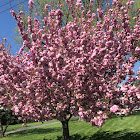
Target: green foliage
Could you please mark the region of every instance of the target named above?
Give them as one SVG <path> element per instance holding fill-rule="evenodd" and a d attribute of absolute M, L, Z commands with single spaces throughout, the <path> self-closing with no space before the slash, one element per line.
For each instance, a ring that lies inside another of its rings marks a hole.
<path fill-rule="evenodd" d="M 132 84 L 137 87 L 138 86 L 140 85 L 140 80 L 135 80 Z"/>
<path fill-rule="evenodd" d="M 12 111 L 8 109 L 0 109 L 0 120 L 2 124 L 3 125 L 7 125 L 5 124 L 10 123 L 11 118 L 12 114 Z"/>
<path fill-rule="evenodd" d="M 6 125 L 8 123 L 12 125 L 14 124 L 21 123 L 22 123 L 22 122 L 18 120 L 17 116 L 15 116 L 12 112 L 12 110 L 8 109 L 0 109 L 0 119 L 2 123 L 2 125 Z"/>
<path fill-rule="evenodd" d="M 11 124 L 13 125 L 14 124 L 20 123 L 22 122 L 18 120 L 17 116 L 13 115 L 13 111 L 10 109 L 9 108 L 5 109 L 1 107 L 0 110 L 0 125 L 1 137 L 3 137 L 4 136 L 6 131 L 7 131 L 8 126 Z"/>
<path fill-rule="evenodd" d="M 4 137 L 4 135 L 9 124 L 11 120 L 12 112 L 10 109 L 5 109 L 2 107 L 0 107 L 0 125 L 1 137 Z M 5 123 L 6 126 L 5 127 L 3 126 Z"/>

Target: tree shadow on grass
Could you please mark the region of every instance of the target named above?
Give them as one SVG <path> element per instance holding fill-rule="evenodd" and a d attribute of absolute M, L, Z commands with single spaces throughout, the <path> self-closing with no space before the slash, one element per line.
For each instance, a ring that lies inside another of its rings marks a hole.
<path fill-rule="evenodd" d="M 122 131 L 117 131 L 112 133 L 108 132 L 98 132 L 93 135 L 88 139 L 86 140 L 140 140 L 140 133 L 133 132 L 129 132 L 126 130 Z"/>
<path fill-rule="evenodd" d="M 45 128 L 47 129 L 41 128 L 36 128 L 32 129 L 22 131 L 13 133 L 17 135 L 23 135 L 21 136 L 25 135 L 36 134 L 46 134 L 54 132 L 61 132 L 61 129 L 59 128 Z M 9 134 L 7 135 L 11 135 L 13 134 Z"/>
<path fill-rule="evenodd" d="M 121 131 L 112 132 L 106 131 L 99 131 L 94 134 L 91 136 L 87 136 L 80 134 L 75 134 L 71 136 L 70 135 L 70 140 L 140 140 L 140 131 L 139 133 L 133 132 L 128 131 L 130 130 L 125 130 Z M 18 132 L 14 133 L 15 134 L 20 136 L 35 134 L 45 134 L 57 132 L 61 133 L 61 129 L 59 128 L 45 128 L 47 129 L 41 128 L 34 128 L 36 129 L 32 129 Z M 62 140 L 62 136 L 56 136 L 58 137 L 54 140 Z M 44 140 L 47 140 L 47 138 L 44 138 Z M 8 134 L 11 135 L 13 134 Z"/>
<path fill-rule="evenodd" d="M 122 131 L 120 131 L 114 132 L 112 133 L 107 131 L 105 132 L 101 132 L 99 131 L 91 136 L 86 136 L 78 134 L 75 134 L 70 137 L 70 140 L 140 140 L 140 133 L 130 132 L 129 132 L 126 130 Z M 59 136 L 58 135 L 57 140 L 62 140 L 62 135 L 61 137 Z"/>

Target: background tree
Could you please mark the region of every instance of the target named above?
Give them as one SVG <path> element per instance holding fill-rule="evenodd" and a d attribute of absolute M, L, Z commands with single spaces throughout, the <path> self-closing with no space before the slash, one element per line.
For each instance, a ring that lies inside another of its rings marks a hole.
<path fill-rule="evenodd" d="M 1 137 L 4 137 L 6 131 L 10 123 L 13 119 L 12 110 L 10 109 L 5 109 L 1 107 L 0 110 L 0 125 L 1 133 Z"/>

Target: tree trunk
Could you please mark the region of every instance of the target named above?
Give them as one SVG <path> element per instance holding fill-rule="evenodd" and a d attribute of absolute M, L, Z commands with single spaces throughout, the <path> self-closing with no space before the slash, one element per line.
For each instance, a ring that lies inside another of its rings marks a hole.
<path fill-rule="evenodd" d="M 10 121 L 8 121 L 4 129 L 3 134 L 3 138 L 4 136 L 6 131 L 9 125 Z"/>
<path fill-rule="evenodd" d="M 4 133 L 5 132 L 1 131 L 1 137 L 4 137 Z"/>
<path fill-rule="evenodd" d="M 4 133 L 2 123 L 1 126 L 1 137 L 4 137 Z"/>
<path fill-rule="evenodd" d="M 1 133 L 1 137 L 4 137 L 6 131 L 9 125 L 9 120 L 7 123 L 5 127 L 5 129 L 3 126 L 1 122 L 0 120 L 0 123 Z"/>
<path fill-rule="evenodd" d="M 1 133 L 1 137 L 4 137 L 3 126 L 1 122 L 1 121 L 0 119 L 0 123 Z"/>
<path fill-rule="evenodd" d="M 70 140 L 69 136 L 69 132 L 68 121 L 70 120 L 66 120 L 61 122 L 62 123 L 63 135 L 63 140 Z"/>

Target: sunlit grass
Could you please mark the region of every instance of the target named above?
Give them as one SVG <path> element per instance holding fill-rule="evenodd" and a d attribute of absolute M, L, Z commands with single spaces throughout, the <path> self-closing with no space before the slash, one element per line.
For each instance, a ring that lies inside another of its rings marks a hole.
<path fill-rule="evenodd" d="M 137 114 L 129 116 L 124 117 L 123 119 L 117 118 L 112 118 L 106 121 L 106 124 L 102 127 L 100 128 L 96 127 L 92 127 L 90 123 L 75 121 L 71 121 L 70 120 L 69 125 L 71 140 L 140 140 L 140 113 L 137 113 Z M 42 127 L 24 131 L 11 134 L 4 138 L 1 138 L 1 140 L 62 140 L 62 128 L 61 123 L 56 123 L 58 124 L 47 125 Z"/>
<path fill-rule="evenodd" d="M 13 125 L 9 125 L 7 129 L 7 131 L 13 130 L 21 128 L 23 128 L 22 124 L 17 124 Z M 40 125 L 43 123 L 41 122 L 29 122 L 28 124 L 27 122 L 27 127 L 33 126 Z M 49 123 L 57 121 L 58 120 L 53 120 L 45 122 L 43 124 Z"/>

